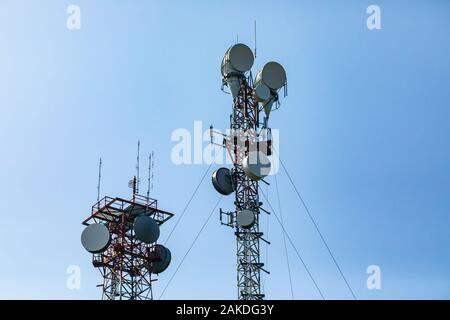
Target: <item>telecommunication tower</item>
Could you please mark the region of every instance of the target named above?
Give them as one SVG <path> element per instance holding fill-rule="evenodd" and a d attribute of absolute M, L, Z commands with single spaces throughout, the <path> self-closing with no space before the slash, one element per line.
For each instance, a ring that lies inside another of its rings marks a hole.
<path fill-rule="evenodd" d="M 234 192 L 235 200 L 235 210 L 227 212 L 220 209 L 221 224 L 234 228 L 236 237 L 237 275 L 237 290 L 239 300 L 260 300 L 264 298 L 264 294 L 261 289 L 261 271 L 268 273 L 260 259 L 260 240 L 270 244 L 264 237 L 260 229 L 260 221 L 259 217 L 261 212 L 270 213 L 263 209 L 259 197 L 259 181 L 267 183 L 264 179 L 271 172 L 271 165 L 269 157 L 272 156 L 272 134 L 268 122 L 271 111 L 279 107 L 279 92 L 283 87 L 286 95 L 286 74 L 284 68 L 277 62 L 268 62 L 257 74 L 254 80 L 250 71 L 254 62 L 254 55 L 251 49 L 244 44 L 239 43 L 230 47 L 226 52 L 221 65 L 221 70 L 223 82 L 222 91 L 226 85 L 230 90 L 233 101 L 229 133 L 223 134 L 210 127 L 211 143 L 219 145 L 227 149 L 234 166 L 230 169 L 223 167 L 215 171 L 212 176 L 212 184 L 218 192 L 224 195 L 229 195 Z M 221 137 L 220 143 L 215 142 L 216 135 Z"/>
<path fill-rule="evenodd" d="M 92 262 L 94 267 L 99 269 L 103 279 L 103 283 L 99 285 L 102 289 L 102 300 L 144 300 L 153 299 L 152 284 L 154 275 L 165 271 L 171 262 L 171 253 L 169 249 L 157 243 L 160 233 L 160 226 L 172 217 L 172 213 L 159 209 L 157 200 L 138 193 L 138 180 L 135 175 L 129 184 L 133 191 L 131 198 L 112 197 L 106 196 L 98 200 L 92 207 L 91 214 L 81 223 L 86 226 L 81 237 L 82 244 L 86 250 L 92 254 Z M 101 165 L 100 161 L 98 193 L 100 189 Z"/>

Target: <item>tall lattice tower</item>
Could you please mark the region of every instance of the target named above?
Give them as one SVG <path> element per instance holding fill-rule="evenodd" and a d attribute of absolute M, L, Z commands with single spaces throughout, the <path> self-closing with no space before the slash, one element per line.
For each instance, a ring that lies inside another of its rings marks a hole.
<path fill-rule="evenodd" d="M 99 200 L 93 205 L 90 216 L 81 223 L 86 226 L 82 234 L 81 241 L 86 250 L 92 253 L 92 262 L 94 267 L 99 269 L 103 278 L 102 289 L 102 300 L 146 300 L 153 299 L 152 284 L 154 275 L 162 272 L 169 266 L 171 259 L 171 253 L 169 249 L 157 243 L 160 232 L 160 226 L 174 215 L 158 208 L 157 200 L 137 193 L 138 180 L 134 177 L 128 184 L 134 190 L 131 198 L 110 197 L 106 196 Z M 100 161 L 99 174 L 99 182 L 101 175 L 101 163 Z"/>
<path fill-rule="evenodd" d="M 237 248 L 236 252 L 237 260 L 237 280 L 238 300 L 260 300 L 264 298 L 261 288 L 261 271 L 267 272 L 263 267 L 260 257 L 260 240 L 267 242 L 263 237 L 263 233 L 260 229 L 260 212 L 268 212 L 263 209 L 259 197 L 259 182 L 264 180 L 271 170 L 270 156 L 272 156 L 272 133 L 268 125 L 269 114 L 272 110 L 279 107 L 279 98 L 278 93 L 281 88 L 286 88 L 286 74 L 282 66 L 275 62 L 269 62 L 257 73 L 254 82 L 250 70 L 254 61 L 254 55 L 250 48 L 243 44 L 236 44 L 229 48 L 223 59 L 221 68 L 223 79 L 223 85 L 230 89 L 233 101 L 229 133 L 223 134 L 210 127 L 211 143 L 217 144 L 227 149 L 233 164 L 232 169 L 222 168 L 215 171 L 212 176 L 213 185 L 218 192 L 224 195 L 228 195 L 234 192 L 235 198 L 235 210 L 227 212 L 220 210 L 221 223 L 234 228 L 235 232 Z M 215 135 L 220 135 L 222 139 L 221 143 L 215 143 Z"/>

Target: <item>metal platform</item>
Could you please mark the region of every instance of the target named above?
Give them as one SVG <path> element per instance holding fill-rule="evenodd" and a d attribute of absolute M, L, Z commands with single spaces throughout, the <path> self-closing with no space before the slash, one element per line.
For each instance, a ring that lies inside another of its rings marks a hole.
<path fill-rule="evenodd" d="M 125 215 L 128 220 L 138 215 L 146 215 L 151 217 L 160 225 L 170 219 L 174 214 L 158 209 L 157 206 L 157 200 L 142 195 L 136 194 L 130 199 L 125 199 L 117 197 L 112 197 L 106 196 L 93 205 L 91 216 L 86 219 L 81 223 L 84 225 L 88 225 L 95 222 L 119 222 L 122 220 L 122 216 Z"/>

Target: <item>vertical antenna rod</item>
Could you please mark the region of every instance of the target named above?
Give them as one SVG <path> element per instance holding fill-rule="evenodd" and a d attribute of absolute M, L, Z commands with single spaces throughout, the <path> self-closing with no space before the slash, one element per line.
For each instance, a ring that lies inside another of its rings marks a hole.
<path fill-rule="evenodd" d="M 150 194 L 151 177 L 151 165 L 152 157 L 150 152 L 148 159 L 148 179 L 147 183 L 148 181 L 147 190 L 147 198 L 149 198 Z"/>
<path fill-rule="evenodd" d="M 140 181 L 139 175 L 140 163 L 139 164 L 140 158 L 140 142 L 138 139 L 137 152 L 137 158 L 136 171 L 137 175 L 136 176 L 137 180 L 136 185 L 136 192 L 138 195 L 139 191 L 139 187 Z"/>
<path fill-rule="evenodd" d="M 154 182 L 154 171 L 155 173 L 154 167 L 155 159 L 154 152 L 152 149 L 152 159 L 151 168 L 152 172 L 151 177 L 151 181 L 150 192 L 154 191 L 153 190 Z"/>
<path fill-rule="evenodd" d="M 150 196 L 150 194 L 153 189 L 153 181 L 154 173 L 153 175 L 154 159 L 154 151 L 153 151 L 149 154 L 148 173 L 148 179 L 147 194 L 147 198 L 151 197 Z"/>
<path fill-rule="evenodd" d="M 99 202 L 100 198 L 100 194 L 101 178 L 102 161 L 102 159 L 100 156 L 99 164 L 98 177 L 97 194 L 97 203 Z"/>
<path fill-rule="evenodd" d="M 256 20 L 254 20 L 254 56 L 256 60 L 257 54 L 257 33 Z"/>

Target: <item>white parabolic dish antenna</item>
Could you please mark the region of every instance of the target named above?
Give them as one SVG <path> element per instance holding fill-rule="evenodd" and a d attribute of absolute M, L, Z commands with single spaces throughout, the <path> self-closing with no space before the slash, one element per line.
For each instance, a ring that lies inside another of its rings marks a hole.
<path fill-rule="evenodd" d="M 278 63 L 273 61 L 265 64 L 262 70 L 257 73 L 255 80 L 255 88 L 261 83 L 265 84 L 266 86 L 275 91 L 281 88 L 285 84 L 287 79 L 285 69 Z"/>
<path fill-rule="evenodd" d="M 226 52 L 222 62 L 221 69 L 222 75 L 225 77 L 232 73 L 242 74 L 251 69 L 254 62 L 254 58 L 252 50 L 244 44 L 239 43 L 230 47 Z"/>
<path fill-rule="evenodd" d="M 135 237 L 139 240 L 145 243 L 150 244 L 155 242 L 159 239 L 160 231 L 159 226 L 155 220 L 148 216 L 139 216 L 135 218 L 133 226 Z"/>
<path fill-rule="evenodd" d="M 252 151 L 243 159 L 242 164 L 243 170 L 248 177 L 255 181 L 262 179 L 270 174 L 271 169 L 271 165 L 270 161 L 266 155 L 260 151 Z"/>
<path fill-rule="evenodd" d="M 155 251 L 157 252 L 161 259 L 161 261 L 153 262 L 151 264 L 151 268 L 150 268 L 152 273 L 158 274 L 166 270 L 169 265 L 171 261 L 171 254 L 170 250 L 162 245 L 158 244 L 154 246 Z"/>
<path fill-rule="evenodd" d="M 245 229 L 249 229 L 250 228 L 254 225 L 255 221 L 255 215 L 253 211 L 249 210 L 246 209 L 246 210 L 239 211 L 237 214 L 237 222 L 238 226 Z"/>
<path fill-rule="evenodd" d="M 100 253 L 106 250 L 110 243 L 111 237 L 108 228 L 104 224 L 100 223 L 96 223 L 88 226 L 83 230 L 81 237 L 81 241 L 83 246 L 88 252 L 93 253 Z"/>
<path fill-rule="evenodd" d="M 232 183 L 230 170 L 227 168 L 222 167 L 212 173 L 212 182 L 214 187 L 220 194 L 227 195 L 231 194 L 234 190 Z"/>

